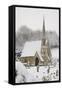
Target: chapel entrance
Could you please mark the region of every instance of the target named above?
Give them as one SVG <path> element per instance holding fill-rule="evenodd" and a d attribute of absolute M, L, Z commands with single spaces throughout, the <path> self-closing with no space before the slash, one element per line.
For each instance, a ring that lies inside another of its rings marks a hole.
<path fill-rule="evenodd" d="M 37 66 L 39 64 L 39 60 L 36 56 L 35 62 L 35 66 Z"/>

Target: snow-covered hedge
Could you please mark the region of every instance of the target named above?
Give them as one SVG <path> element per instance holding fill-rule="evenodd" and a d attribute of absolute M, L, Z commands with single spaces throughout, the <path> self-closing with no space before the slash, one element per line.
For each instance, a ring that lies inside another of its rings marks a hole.
<path fill-rule="evenodd" d="M 15 81 L 17 83 L 30 82 L 32 82 L 36 80 L 33 74 L 29 72 L 28 71 L 24 65 L 22 65 L 24 64 L 19 61 L 16 61 L 16 67 L 17 75 Z"/>

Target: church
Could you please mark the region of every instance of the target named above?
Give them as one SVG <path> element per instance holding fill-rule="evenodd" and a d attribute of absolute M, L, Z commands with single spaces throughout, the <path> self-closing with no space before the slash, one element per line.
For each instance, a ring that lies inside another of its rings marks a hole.
<path fill-rule="evenodd" d="M 45 24 L 45 20 L 43 18 L 43 22 L 42 35 L 42 39 L 37 41 L 28 41 L 26 42 L 22 51 L 21 58 L 20 59 L 22 63 L 25 63 L 29 65 L 36 65 L 34 66 L 41 65 L 49 65 L 51 62 L 51 57 L 52 57 L 50 48 L 48 38 L 46 36 Z"/>

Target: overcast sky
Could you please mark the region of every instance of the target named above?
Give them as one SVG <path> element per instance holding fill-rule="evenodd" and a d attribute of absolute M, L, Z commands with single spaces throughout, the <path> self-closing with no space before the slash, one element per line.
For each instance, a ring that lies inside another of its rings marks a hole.
<path fill-rule="evenodd" d="M 55 9 L 44 9 L 30 8 L 16 7 L 16 33 L 22 25 L 25 25 L 35 31 L 36 30 L 40 29 L 42 31 L 43 20 L 43 16 L 44 16 L 45 22 L 45 27 L 47 31 L 56 31 L 59 36 L 59 11 Z"/>

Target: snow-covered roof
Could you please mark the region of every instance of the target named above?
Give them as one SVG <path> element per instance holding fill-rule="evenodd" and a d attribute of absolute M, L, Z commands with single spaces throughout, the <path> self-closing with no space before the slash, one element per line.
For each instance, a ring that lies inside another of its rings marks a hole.
<path fill-rule="evenodd" d="M 39 53 L 41 49 L 41 40 L 37 40 L 39 41 L 32 41 L 26 42 L 22 51 L 21 57 L 23 57 L 34 56 L 37 50 Z"/>

